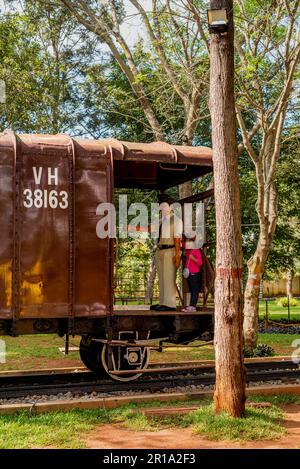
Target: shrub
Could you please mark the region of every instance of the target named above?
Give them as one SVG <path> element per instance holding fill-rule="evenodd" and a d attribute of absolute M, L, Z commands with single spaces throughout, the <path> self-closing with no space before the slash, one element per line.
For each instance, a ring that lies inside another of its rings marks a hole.
<path fill-rule="evenodd" d="M 278 299 L 277 298 L 276 304 L 279 306 L 284 307 L 288 307 L 288 298 L 286 297 L 282 297 Z M 290 298 L 289 302 L 290 306 L 295 307 L 300 306 L 300 302 L 296 299 L 294 298 Z"/>
<path fill-rule="evenodd" d="M 246 348 L 244 351 L 244 355 L 246 358 L 259 357 L 264 357 L 273 356 L 274 354 L 274 350 L 270 345 L 261 343 L 262 344 L 258 344 L 253 350 L 249 349 Z"/>

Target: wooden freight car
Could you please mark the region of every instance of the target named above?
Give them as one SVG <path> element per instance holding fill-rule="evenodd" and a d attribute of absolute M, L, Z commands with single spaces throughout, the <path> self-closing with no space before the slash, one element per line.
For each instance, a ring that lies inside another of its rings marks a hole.
<path fill-rule="evenodd" d="M 150 344 L 166 341 L 176 343 L 191 341 L 209 330 L 212 320 L 212 311 L 204 306 L 193 314 L 178 312 L 152 312 L 147 305 L 141 311 L 131 307 L 125 310 L 113 305 L 114 265 L 114 239 L 107 237 L 102 239 L 97 236 L 96 227 L 99 220 L 97 209 L 100 203 L 113 203 L 115 188 L 135 188 L 161 191 L 212 172 L 212 150 L 205 147 L 174 146 L 161 142 L 147 144 L 123 142 L 115 140 L 95 140 L 73 139 L 66 135 L 16 135 L 9 130 L 0 135 L 0 335 L 56 333 L 62 336 L 81 335 L 80 355 L 86 366 L 99 373 L 105 369 L 109 375 L 116 379 L 129 380 L 139 376 L 138 371 L 148 366 Z M 203 200 L 212 195 L 211 190 L 185 200 L 190 201 Z"/>

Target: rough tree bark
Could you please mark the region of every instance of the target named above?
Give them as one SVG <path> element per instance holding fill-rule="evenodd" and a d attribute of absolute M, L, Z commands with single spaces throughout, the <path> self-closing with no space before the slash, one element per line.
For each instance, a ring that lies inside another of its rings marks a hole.
<path fill-rule="evenodd" d="M 210 50 L 211 56 L 210 83 L 210 109 L 212 121 L 212 137 L 215 191 L 216 222 L 217 238 L 215 296 L 215 351 L 216 381 L 214 397 L 215 412 L 225 411 L 231 415 L 237 417 L 243 416 L 245 411 L 245 377 L 243 360 L 242 301 L 242 262 L 240 200 L 238 173 L 238 148 L 237 144 L 234 89 L 234 43 L 233 0 L 210 0 L 211 8 L 226 8 L 230 19 L 228 35 L 212 34 Z"/>
<path fill-rule="evenodd" d="M 243 323 L 244 332 L 245 348 L 252 349 L 257 345 L 258 331 L 258 310 L 260 287 L 261 281 L 263 276 L 268 255 L 271 245 L 273 237 L 265 237 L 261 234 L 255 253 L 249 260 L 247 263 L 248 271 L 248 275 L 244 295 L 244 325 Z"/>

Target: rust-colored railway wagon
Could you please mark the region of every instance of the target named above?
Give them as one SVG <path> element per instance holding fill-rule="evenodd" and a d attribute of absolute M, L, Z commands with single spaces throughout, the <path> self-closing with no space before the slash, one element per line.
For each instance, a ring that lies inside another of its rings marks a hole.
<path fill-rule="evenodd" d="M 80 355 L 86 366 L 99 373 L 105 369 L 108 374 L 117 379 L 128 380 L 138 377 L 148 363 L 151 344 L 166 341 L 176 343 L 193 340 L 209 329 L 212 318 L 212 311 L 204 305 L 194 314 L 175 312 L 158 312 L 149 310 L 149 306 L 138 310 L 133 307 L 123 308 L 113 306 L 114 240 L 108 237 L 102 239 L 97 236 L 96 228 L 100 218 L 96 211 L 100 203 L 113 201 L 115 187 L 163 190 L 208 173 L 212 171 L 212 153 L 210 148 L 175 146 L 160 142 L 148 144 L 120 142 L 116 140 L 93 140 L 73 139 L 66 135 L 16 135 L 9 130 L 0 135 L 0 335 L 14 335 L 40 333 L 57 333 L 62 336 L 81 335 Z M 212 195 L 210 191 L 191 197 L 191 201 L 202 200 Z"/>

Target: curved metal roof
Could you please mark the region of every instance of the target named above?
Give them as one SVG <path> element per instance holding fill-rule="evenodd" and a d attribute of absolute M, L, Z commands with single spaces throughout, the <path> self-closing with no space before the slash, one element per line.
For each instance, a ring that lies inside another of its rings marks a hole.
<path fill-rule="evenodd" d="M 85 156 L 91 154 L 100 156 L 110 154 L 114 161 L 115 185 L 119 187 L 132 187 L 164 189 L 211 172 L 213 165 L 211 148 L 201 146 L 197 147 L 174 145 L 163 142 L 144 143 L 119 141 L 115 139 L 104 139 L 100 140 L 73 138 L 65 134 L 50 135 L 44 134 L 24 134 L 16 135 L 10 130 L 0 134 L 0 150 L 17 144 L 23 153 L 42 154 L 64 154 L 74 150 L 77 156 Z"/>

